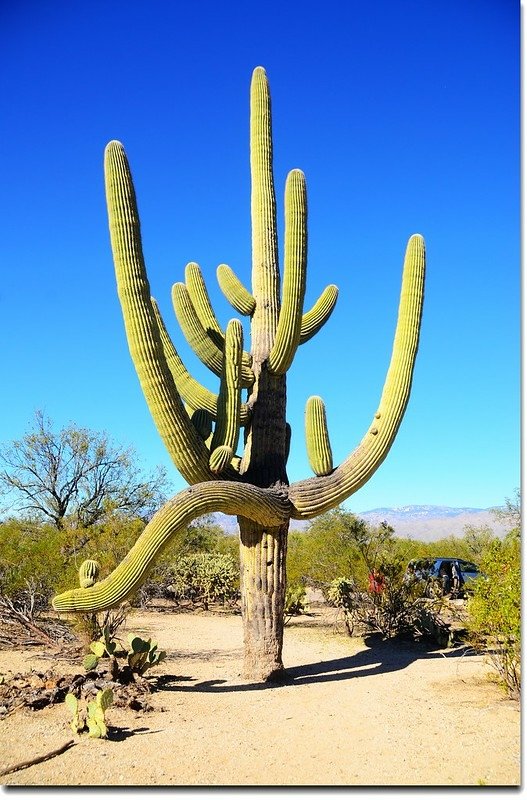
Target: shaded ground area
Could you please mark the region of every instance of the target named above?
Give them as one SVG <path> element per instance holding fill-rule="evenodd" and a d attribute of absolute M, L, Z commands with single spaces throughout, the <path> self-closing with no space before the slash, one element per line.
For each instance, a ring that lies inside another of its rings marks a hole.
<path fill-rule="evenodd" d="M 355 785 L 517 785 L 520 780 L 520 704 L 506 699 L 498 687 L 487 679 L 489 670 L 481 656 L 467 654 L 463 649 L 431 650 L 421 644 L 386 642 L 375 636 L 355 640 L 337 632 L 323 615 L 299 618 L 286 627 L 284 654 L 289 679 L 281 686 L 253 685 L 241 679 L 242 635 L 240 616 L 142 613 L 131 615 L 126 628 L 142 635 L 152 635 L 170 655 L 155 672 L 162 677 L 160 690 L 150 696 L 154 711 L 136 714 L 129 708 L 110 708 L 107 715 L 111 730 L 110 740 L 81 739 L 79 743 L 52 759 L 3 777 L 4 784 L 33 785 L 187 785 L 306 786 Z M 0 722 L 0 769 L 59 747 L 71 737 L 68 713 L 62 704 L 36 711 L 20 710 Z M 15 651 L 0 650 L 0 673 L 51 669 L 78 672 L 78 664 L 44 658 L 43 651 L 33 647 Z"/>

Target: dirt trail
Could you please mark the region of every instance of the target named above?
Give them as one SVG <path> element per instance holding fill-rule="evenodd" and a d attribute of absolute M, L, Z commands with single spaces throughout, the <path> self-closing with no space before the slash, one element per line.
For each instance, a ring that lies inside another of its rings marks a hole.
<path fill-rule="evenodd" d="M 499 688 L 486 678 L 489 670 L 481 657 L 448 650 L 427 650 L 421 646 L 380 641 L 375 637 L 353 640 L 306 616 L 286 628 L 284 658 L 291 682 L 280 686 L 253 685 L 241 680 L 242 634 L 239 616 L 139 613 L 128 619 L 128 629 L 153 635 L 170 656 L 157 670 L 175 676 L 166 688 L 152 696 L 156 711 L 144 714 L 113 708 L 108 711 L 109 724 L 118 727 L 118 740 L 83 740 L 62 755 L 2 778 L 6 785 L 118 785 L 373 786 L 518 785 L 520 781 L 520 704 L 505 699 Z M 65 706 L 54 706 L 38 712 L 17 712 L 0 723 L 0 769 L 53 749 L 71 737 Z M 0 672 L 48 668 L 53 664 L 33 650 L 0 652 Z"/>

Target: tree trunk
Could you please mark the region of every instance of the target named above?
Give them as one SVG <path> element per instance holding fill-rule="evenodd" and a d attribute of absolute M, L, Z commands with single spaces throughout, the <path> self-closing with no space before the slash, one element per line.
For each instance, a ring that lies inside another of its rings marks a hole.
<path fill-rule="evenodd" d="M 243 677 L 256 682 L 277 680 L 284 673 L 282 658 L 284 607 L 286 583 L 286 560 L 288 523 L 278 527 L 265 527 L 243 517 L 238 517 L 240 529 L 240 551 L 242 614 L 244 631 L 244 658 Z"/>

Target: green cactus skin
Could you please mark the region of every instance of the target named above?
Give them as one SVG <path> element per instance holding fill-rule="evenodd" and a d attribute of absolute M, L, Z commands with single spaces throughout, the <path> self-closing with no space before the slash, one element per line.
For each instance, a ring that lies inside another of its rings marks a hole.
<path fill-rule="evenodd" d="M 160 435 L 176 467 L 187 482 L 192 483 L 215 479 L 208 466 L 208 451 L 192 425 L 184 408 L 165 358 L 151 300 L 151 294 L 143 257 L 138 210 L 130 170 L 123 147 L 119 142 L 113 141 L 107 147 L 105 153 L 105 176 L 110 232 L 118 290 L 130 352 L 149 408 Z"/>
<path fill-rule="evenodd" d="M 162 662 L 167 656 L 166 651 L 158 651 L 156 642 L 152 642 L 151 639 L 145 640 L 131 633 L 128 637 L 131 649 L 127 657 L 128 665 L 133 673 L 137 673 L 142 676 L 146 671 Z"/>
<path fill-rule="evenodd" d="M 210 467 L 213 472 L 219 475 L 223 473 L 231 463 L 234 456 L 234 452 L 232 448 L 227 445 L 220 445 L 212 450 L 209 461 Z"/>
<path fill-rule="evenodd" d="M 84 729 L 84 723 L 81 719 L 79 713 L 79 706 L 77 698 L 71 693 L 67 693 L 65 697 L 65 703 L 67 707 L 72 715 L 72 719 L 69 724 L 70 727 L 74 734 L 78 735 Z"/>
<path fill-rule="evenodd" d="M 220 287 L 224 295 L 233 308 L 241 314 L 245 316 L 251 316 L 256 306 L 255 299 L 243 285 L 231 268 L 225 264 L 220 264 L 217 269 L 217 279 Z"/>
<path fill-rule="evenodd" d="M 253 72 L 250 95 L 250 149 L 252 252 L 251 293 L 225 264 L 217 268 L 218 281 L 227 298 L 241 314 L 251 317 L 251 354 L 241 353 L 240 380 L 227 379 L 225 364 L 234 364 L 227 333 L 224 338 L 211 306 L 201 271 L 193 261 L 186 269 L 186 283 L 177 283 L 173 291 L 178 321 L 191 346 L 212 372 L 223 379 L 217 396 L 194 381 L 181 363 L 150 293 L 141 246 L 139 218 L 129 167 L 121 143 L 111 141 L 106 150 L 106 181 L 110 227 L 117 282 L 130 351 L 152 416 L 174 463 L 191 487 L 173 498 L 156 514 L 120 565 L 108 577 L 87 588 L 73 589 L 52 599 L 58 611 L 98 611 L 118 605 L 135 591 L 159 554 L 193 519 L 215 510 L 238 515 L 245 656 L 243 675 L 254 680 L 266 680 L 281 672 L 287 536 L 290 518 L 309 519 L 334 507 L 358 490 L 384 461 L 398 430 L 409 398 L 418 343 L 424 294 L 425 246 L 420 234 L 410 237 L 405 258 L 399 312 L 392 357 L 378 409 L 359 446 L 334 469 L 322 402 L 312 399 L 308 404 L 308 451 L 317 476 L 289 484 L 286 468 L 291 433 L 286 421 L 286 373 L 298 348 L 322 328 L 336 304 L 338 289 L 328 285 L 310 310 L 303 312 L 307 257 L 307 200 L 303 173 L 294 169 L 287 178 L 285 202 L 284 274 L 281 288 L 277 238 L 276 205 L 272 163 L 272 131 L 270 91 L 265 70 L 259 66 Z M 242 456 L 234 455 L 239 424 L 246 426 Z M 208 414 L 216 420 L 215 432 L 207 437 L 203 419 L 193 414 Z M 245 404 L 239 398 L 240 384 L 249 390 Z M 185 411 L 181 396 L 191 411 Z"/>
<path fill-rule="evenodd" d="M 338 296 L 338 288 L 334 285 L 329 285 L 324 290 L 319 298 L 310 310 L 303 315 L 300 334 L 300 344 L 303 344 L 311 339 L 319 331 L 329 318 L 335 306 Z"/>
<path fill-rule="evenodd" d="M 202 325 L 185 284 L 177 281 L 172 288 L 172 300 L 177 319 L 188 343 L 194 352 L 206 367 L 217 375 L 221 377 L 223 360 L 222 350 L 216 342 L 223 340 L 221 334 L 215 336 L 215 330 L 207 331 Z M 254 375 L 250 367 L 245 363 L 242 368 L 242 386 L 249 387 L 254 383 Z"/>
<path fill-rule="evenodd" d="M 284 268 L 282 301 L 274 345 L 269 356 L 269 370 L 275 374 L 284 374 L 290 367 L 300 340 L 305 289 L 307 253 L 307 202 L 305 178 L 301 170 L 292 170 L 287 177 L 285 195 L 285 227 Z"/>
<path fill-rule="evenodd" d="M 160 336 L 166 361 L 171 372 L 178 392 L 185 403 L 194 411 L 205 410 L 211 415 L 212 419 L 216 419 L 218 395 L 205 388 L 189 374 L 175 348 L 166 328 L 155 299 L 151 298 L 152 305 Z M 240 403 L 240 423 L 243 427 L 249 419 L 250 411 L 246 403 Z"/>
<path fill-rule="evenodd" d="M 321 398 L 317 396 L 311 396 L 306 403 L 305 418 L 305 431 L 307 450 L 310 464 L 316 476 L 324 476 L 329 474 L 333 469 L 333 463 L 332 452 L 328 433 L 326 417 L 325 406 Z"/>
<path fill-rule="evenodd" d="M 81 565 L 79 569 L 79 585 L 84 588 L 92 586 L 96 581 L 99 575 L 100 569 L 99 563 L 95 560 L 91 559 L 86 559 Z"/>
<path fill-rule="evenodd" d="M 228 324 L 226 332 L 222 376 L 217 408 L 217 421 L 211 445 L 211 452 L 220 446 L 227 446 L 234 454 L 238 443 L 240 424 L 241 381 L 241 356 L 243 348 L 243 329 L 241 323 L 234 318 Z"/>
<path fill-rule="evenodd" d="M 207 441 L 212 433 L 213 416 L 206 410 L 200 408 L 193 412 L 191 418 L 192 423 L 198 432 L 203 441 Z"/>
<path fill-rule="evenodd" d="M 116 606 L 130 596 L 143 581 L 156 558 L 167 544 L 177 536 L 184 534 L 186 526 L 193 520 L 215 510 L 235 515 L 244 513 L 253 518 L 260 524 L 266 526 L 284 523 L 290 517 L 290 507 L 286 497 L 279 491 L 262 489 L 248 484 L 217 480 L 195 485 L 184 490 L 169 501 L 154 516 L 124 559 L 109 576 L 87 589 L 74 589 L 55 596 L 52 601 L 53 607 L 56 611 L 84 612 L 104 610 Z"/>
<path fill-rule="evenodd" d="M 99 662 L 99 658 L 93 653 L 89 653 L 84 656 L 82 663 L 84 668 L 88 672 L 95 670 Z"/>
<path fill-rule="evenodd" d="M 207 334 L 217 345 L 222 353 L 225 345 L 224 338 L 224 333 L 220 327 L 215 314 L 212 308 L 204 280 L 199 265 L 194 262 L 190 262 L 185 269 L 185 276 L 186 286 L 193 306 L 200 323 L 202 327 Z M 251 364 L 252 360 L 250 354 L 242 351 L 242 360 L 244 365 L 248 370 L 246 374 L 247 386 L 252 384 L 254 377 L 250 371 Z"/>
<path fill-rule="evenodd" d="M 194 262 L 189 262 L 185 269 L 185 282 L 190 298 L 199 320 L 205 331 L 216 331 L 218 334 L 223 335 L 215 314 L 212 308 L 210 300 L 202 274 L 199 265 Z"/>
<path fill-rule="evenodd" d="M 385 458 L 395 438 L 409 399 L 415 359 L 417 352 L 424 294 L 425 264 L 425 247 L 423 237 L 416 234 L 411 237 L 406 250 L 398 318 L 391 360 L 378 409 L 367 432 L 356 449 L 331 475 L 297 482 L 290 485 L 289 496 L 294 508 L 293 517 L 307 519 L 319 515 L 336 506 L 364 485 Z"/>
<path fill-rule="evenodd" d="M 107 738 L 107 729 L 105 717 L 105 713 L 113 701 L 113 692 L 109 687 L 98 692 L 95 701 L 90 701 L 87 706 L 87 714 L 86 723 L 88 727 L 88 736 L 91 738 Z"/>

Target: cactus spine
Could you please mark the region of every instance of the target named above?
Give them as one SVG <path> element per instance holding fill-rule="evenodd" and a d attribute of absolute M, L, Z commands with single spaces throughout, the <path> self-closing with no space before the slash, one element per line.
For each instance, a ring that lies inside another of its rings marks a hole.
<path fill-rule="evenodd" d="M 121 564 L 109 576 L 91 586 L 74 589 L 54 598 L 54 608 L 66 611 L 97 611 L 117 605 L 137 589 L 159 553 L 192 519 L 215 510 L 238 515 L 245 653 L 244 674 L 254 680 L 271 678 L 283 669 L 281 655 L 288 523 L 291 518 L 309 519 L 337 505 L 362 486 L 384 460 L 396 435 L 408 401 L 417 350 L 424 293 L 425 245 L 421 235 L 411 236 L 405 255 L 400 305 L 392 357 L 379 406 L 362 441 L 345 461 L 334 469 L 323 401 L 312 397 L 306 407 L 306 432 L 308 452 L 315 476 L 289 485 L 286 469 L 291 432 L 286 420 L 286 373 L 299 347 L 320 331 L 336 304 L 338 289 L 328 285 L 310 310 L 303 310 L 307 260 L 307 207 L 305 179 L 301 170 L 292 170 L 286 180 L 284 265 L 281 279 L 278 259 L 276 205 L 272 163 L 271 102 L 265 69 L 258 67 L 253 72 L 250 97 L 251 222 L 252 226 L 252 284 L 250 292 L 225 263 L 216 272 L 222 292 L 239 313 L 250 318 L 251 336 L 250 354 L 243 351 L 241 323 L 231 320 L 224 334 L 213 311 L 200 268 L 193 262 L 186 266 L 185 281 L 173 285 L 173 303 L 179 323 L 194 352 L 221 381 L 218 396 L 192 379 L 178 355 L 151 295 L 142 252 L 138 212 L 129 166 L 121 143 L 111 141 L 106 150 L 106 189 L 117 282 L 130 351 L 152 416 L 177 469 L 191 486 L 174 497 L 153 518 Z M 245 426 L 244 447 L 236 454 L 240 425 Z"/>

